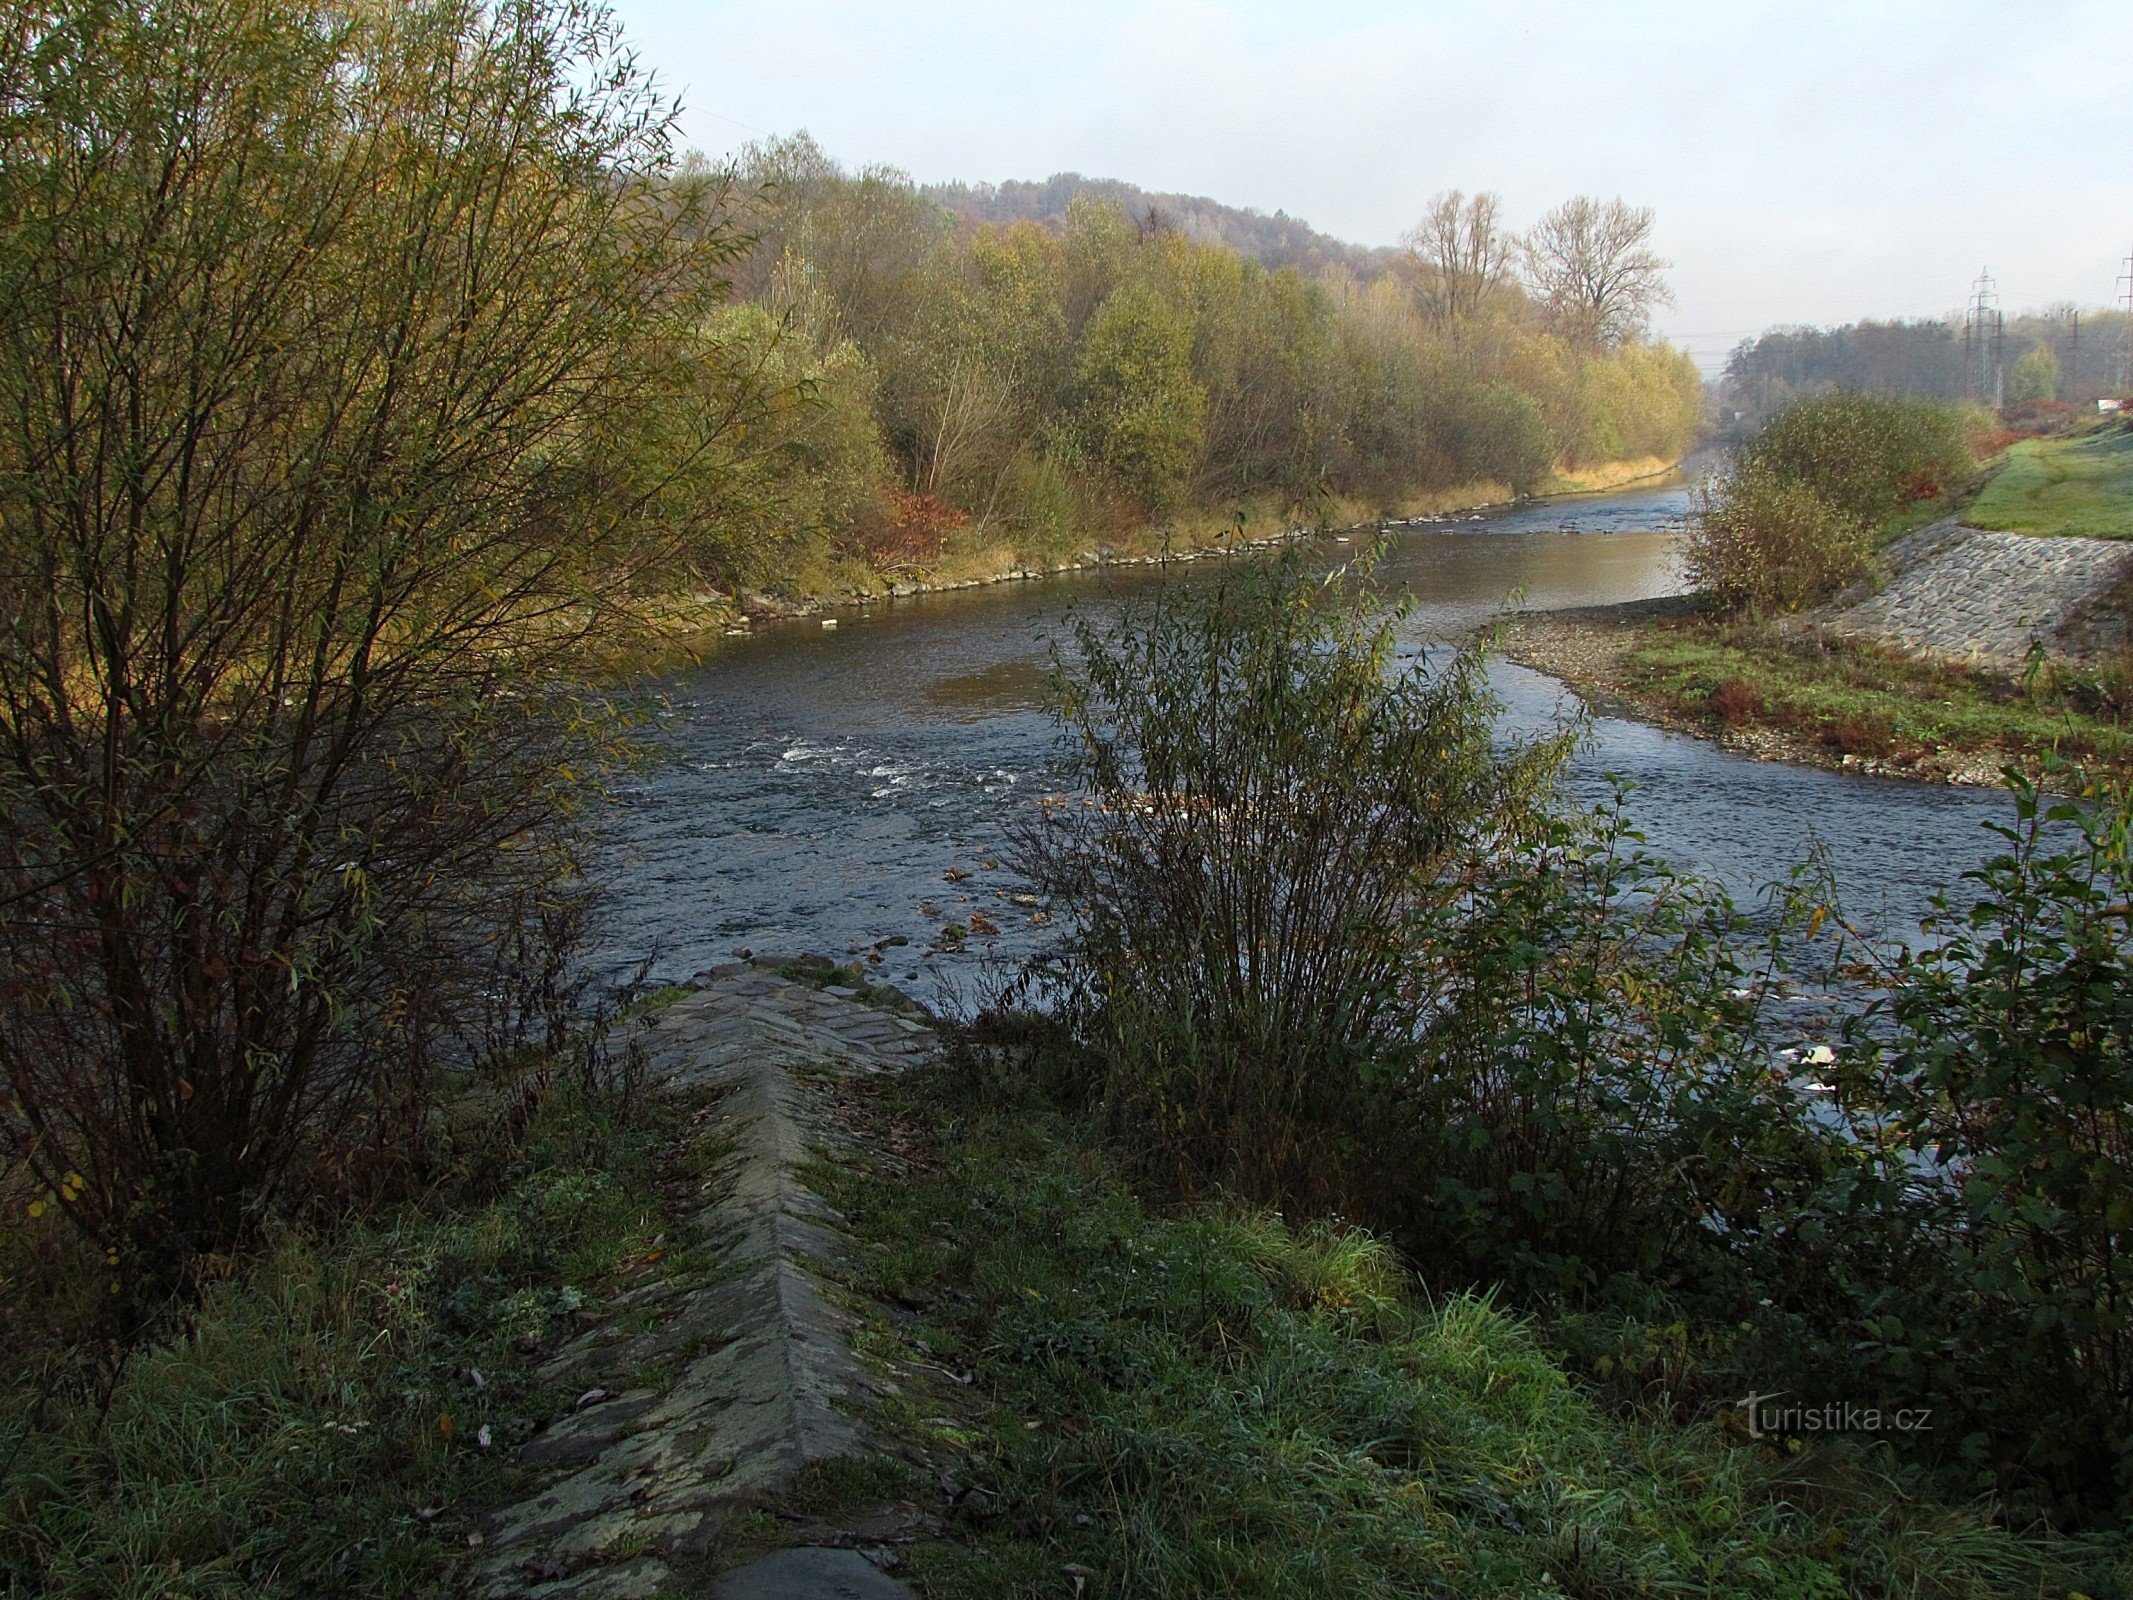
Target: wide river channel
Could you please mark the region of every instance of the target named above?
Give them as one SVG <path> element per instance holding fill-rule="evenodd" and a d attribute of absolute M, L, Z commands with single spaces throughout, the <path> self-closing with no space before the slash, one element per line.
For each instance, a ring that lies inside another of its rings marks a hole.
<path fill-rule="evenodd" d="M 769 625 L 728 641 L 705 666 L 651 683 L 662 740 L 651 763 L 623 787 L 606 822 L 599 876 L 610 889 L 592 958 L 603 979 L 623 979 L 649 957 L 653 979 L 679 979 L 745 948 L 761 953 L 814 952 L 839 958 L 897 936 L 876 972 L 930 1002 L 969 985 L 982 963 L 1026 955 L 1056 929 L 1013 899 L 1022 887 L 998 861 L 1003 823 L 1056 787 L 1052 725 L 1042 709 L 1045 667 L 1070 609 L 1101 619 L 1153 582 L 1205 582 L 1213 562 L 1165 568 L 1118 568 L 897 600 L 841 614 L 834 629 L 813 621 Z M 1848 913 L 1899 936 L 1910 934 L 1929 894 L 1954 883 L 1993 843 L 1980 824 L 2009 814 L 2002 795 L 1763 763 L 1634 722 L 1600 716 L 1567 778 L 1573 795 L 1601 797 L 1612 773 L 1635 784 L 1631 814 L 1653 849 L 1747 897 L 1786 873 L 1819 839 L 1839 867 Z M 1469 629 L 1507 604 L 1550 608 L 1661 596 L 1682 587 L 1677 551 L 1688 491 L 1674 486 L 1520 507 L 1483 518 L 1397 530 L 1381 572 L 1414 595 L 1413 642 L 1423 646 Z M 1491 669 L 1509 729 L 1540 727 L 1572 701 L 1553 679 L 1501 662 Z M 1001 929 L 955 953 L 926 955 L 943 926 L 977 911 Z M 1354 549 L 1322 540 L 1328 561 Z"/>

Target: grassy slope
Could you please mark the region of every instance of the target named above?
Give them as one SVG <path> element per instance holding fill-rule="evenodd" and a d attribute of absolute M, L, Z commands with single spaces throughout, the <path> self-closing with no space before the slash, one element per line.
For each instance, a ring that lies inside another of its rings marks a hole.
<path fill-rule="evenodd" d="M 956 1088 L 894 1089 L 900 1149 L 926 1152 L 919 1164 L 859 1181 L 839 1199 L 865 1238 L 860 1287 L 919 1313 L 880 1336 L 889 1364 L 908 1377 L 915 1360 L 962 1375 L 957 1418 L 938 1393 L 905 1391 L 909 1425 L 965 1495 L 956 1537 L 907 1551 L 905 1570 L 927 1594 L 961 1600 L 1110 1595 L 1297 1600 L 1440 1596 L 2049 1596 L 2119 1593 L 2112 1576 L 2066 1549 L 2008 1537 L 1978 1512 L 1926 1498 L 1873 1454 L 1841 1445 L 1788 1453 L 1737 1441 L 1716 1421 L 1677 1427 L 1660 1413 L 1606 1410 L 1529 1325 L 1471 1294 L 1426 1301 L 1380 1244 L 1339 1227 L 1302 1229 L 1220 1204 L 1169 1214 L 1141 1202 L 1109 1157 L 1058 1116 L 1026 1106 L 954 1114 Z"/>
<path fill-rule="evenodd" d="M 1613 692 L 1656 703 L 1676 717 L 1736 726 L 1748 722 L 1783 731 L 1832 756 L 1864 755 L 1918 768 L 1955 753 L 2033 759 L 2050 750 L 2070 759 L 2116 765 L 2133 756 L 2133 734 L 2106 705 L 2103 690 L 2062 670 L 2055 678 L 2024 687 L 1959 666 L 1937 664 L 1863 641 L 1782 636 L 1754 623 L 1646 623 L 1625 637 Z"/>
<path fill-rule="evenodd" d="M 2009 1537 L 1978 1511 L 1935 1502 L 1870 1454 L 1840 1446 L 1783 1454 L 1710 1424 L 1606 1407 L 1532 1327 L 1469 1294 L 1427 1302 L 1382 1247 L 1361 1234 L 1215 1205 L 1184 1212 L 1150 1207 L 1077 1124 L 1026 1100 L 984 1106 L 965 1077 L 880 1082 L 854 1114 L 880 1135 L 877 1171 L 843 1176 L 839 1202 L 859 1233 L 854 1286 L 874 1315 L 860 1347 L 893 1376 L 882 1402 L 908 1453 L 818 1473 L 727 1530 L 732 1554 L 793 1539 L 791 1517 L 895 1500 L 939 1509 L 944 1482 L 956 1497 L 946 1538 L 905 1548 L 902 1574 L 936 1600 L 1115 1595 L 1297 1600 L 1439 1596 L 2022 1597 L 2125 1596 L 2115 1553 Z M 468 1163 L 461 1179 L 396 1215 L 295 1235 L 212 1291 L 180 1340 L 136 1353 L 112 1382 L 46 1387 L 18 1360 L 0 1410 L 0 1584 L 10 1593 L 63 1596 L 448 1596 L 483 1507 L 524 1489 L 511 1446 L 571 1396 L 544 1390 L 531 1371 L 575 1323 L 575 1311 L 691 1251 L 664 1240 L 712 1154 L 686 1105 L 565 1092 L 551 1099 L 528 1132 Z"/>
<path fill-rule="evenodd" d="M 675 1154 L 683 1107 L 561 1087 L 520 1138 L 498 1138 L 495 1100 L 470 1108 L 479 1150 L 461 1150 L 457 1177 L 412 1206 L 316 1231 L 284 1231 L 262 1257 L 211 1289 L 177 1340 L 136 1350 L 113 1378 L 49 1344 L 18 1354 L 0 1378 L 0 1593 L 164 1600 L 200 1596 L 442 1596 L 452 1593 L 451 1562 L 467 1553 L 479 1511 L 527 1479 L 514 1451 L 537 1417 L 568 1409 L 571 1397 L 537 1383 L 532 1372 L 578 1312 L 644 1272 L 668 1226 L 663 1188 L 700 1159 Z M 94 1268 L 66 1270 L 61 1237 L 44 1250 L 46 1277 L 95 1278 Z M 39 1287 L 19 1248 L 7 1264 L 10 1295 Z"/>
<path fill-rule="evenodd" d="M 2133 431 L 2114 426 L 2073 437 L 2025 440 L 2010 447 L 2004 464 L 1969 507 L 1965 521 L 1982 528 L 2037 534 L 2117 538 L 2133 537 Z"/>

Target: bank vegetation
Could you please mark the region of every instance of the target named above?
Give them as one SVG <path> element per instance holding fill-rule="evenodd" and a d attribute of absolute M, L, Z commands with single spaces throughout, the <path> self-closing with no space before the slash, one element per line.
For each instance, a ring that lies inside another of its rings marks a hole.
<path fill-rule="evenodd" d="M 1846 930 L 1837 883 L 1803 867 L 1756 913 L 1644 852 L 1626 803 L 1572 804 L 1554 788 L 1565 739 L 1491 739 L 1493 708 L 1471 652 L 1394 663 L 1394 622 L 1364 588 L 1347 596 L 1289 567 L 1158 601 L 1078 643 L 1061 744 L 1098 805 L 1044 811 L 1024 831 L 1018 864 L 1075 917 L 1076 935 L 1034 975 L 1052 1010 L 1024 1067 L 1067 1114 L 1092 1118 L 1153 1193 L 1241 1197 L 1290 1218 L 1340 1218 L 1392 1243 L 1434 1291 L 1486 1290 L 1530 1311 L 1598 1385 L 1687 1419 L 1781 1391 L 1792 1404 L 1930 1408 L 1932 1427 L 1848 1441 L 1951 1495 L 1989 1494 L 2011 1526 L 2121 1527 L 2128 1508 L 2128 1304 L 2121 1290 L 2128 1183 L 2128 801 L 2123 788 L 2062 771 L 2063 802 L 2016 776 L 1983 865 L 1947 887 L 1917 948 L 1879 946 Z M 1849 1015 L 1811 1055 L 1773 1019 L 1769 999 L 1793 982 L 1841 988 Z M 1771 1429 L 1780 1451 L 1821 1444 L 1797 1422 Z"/>
<path fill-rule="evenodd" d="M 2038 644 L 2026 662 L 1963 659 L 1817 626 L 1839 595 L 1865 596 L 1889 578 L 1886 549 L 1902 535 L 1944 518 L 2041 535 L 2112 535 L 2125 517 L 2125 429 L 2113 420 L 2072 427 L 2063 412 L 1993 414 L 1939 402 L 1838 390 L 1791 402 L 1702 485 L 1684 550 L 1694 594 L 1682 600 L 1516 618 L 1506 638 L 1513 654 L 1612 704 L 1768 757 L 1937 779 L 1991 783 L 2007 761 L 2033 765 L 2050 755 L 2105 771 L 2121 771 L 2133 749 L 2133 660 L 2122 646 L 2069 651 Z M 2122 630 L 2123 594 L 2092 594 L 2082 614 L 2088 633 Z M 1994 596 L 1984 592 L 1950 599 L 1990 608 Z"/>

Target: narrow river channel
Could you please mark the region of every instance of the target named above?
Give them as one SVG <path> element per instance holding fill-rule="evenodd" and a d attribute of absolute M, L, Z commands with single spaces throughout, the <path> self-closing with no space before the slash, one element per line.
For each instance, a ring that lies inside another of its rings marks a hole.
<path fill-rule="evenodd" d="M 1020 887 L 996 860 L 1004 820 L 1051 788 L 1052 728 L 1041 708 L 1044 666 L 1070 606 L 1100 617 L 1159 575 L 1132 567 L 906 599 L 843 615 L 834 629 L 812 621 L 761 627 L 697 670 L 659 680 L 661 745 L 653 762 L 622 790 L 607 823 L 599 874 L 610 890 L 592 958 L 602 978 L 622 978 L 654 954 L 653 978 L 678 979 L 743 949 L 836 957 L 896 936 L 877 972 L 927 1000 L 968 980 L 987 956 L 1012 959 L 1036 948 L 1053 930 L 1012 899 Z M 1911 932 L 1928 896 L 1976 862 L 1992 842 L 1980 824 L 2008 814 L 1999 792 L 1955 789 L 1760 763 L 1630 721 L 1599 717 L 1568 779 L 1574 794 L 1599 797 L 1613 773 L 1636 784 L 1631 813 L 1655 850 L 1746 895 L 1787 872 L 1818 838 L 1832 850 L 1852 913 L 1899 935 Z M 1679 590 L 1677 548 L 1688 492 L 1678 486 L 1523 507 L 1478 520 L 1416 527 L 1397 534 L 1383 571 L 1413 594 L 1416 643 L 1453 635 L 1496 613 L 1514 593 L 1536 609 L 1644 598 Z M 1492 669 L 1511 728 L 1541 727 L 1567 700 L 1559 683 L 1513 665 Z M 977 911 L 1001 929 L 957 954 L 923 955 L 942 926 Z M 1194 582 L 1206 563 L 1169 570 Z"/>

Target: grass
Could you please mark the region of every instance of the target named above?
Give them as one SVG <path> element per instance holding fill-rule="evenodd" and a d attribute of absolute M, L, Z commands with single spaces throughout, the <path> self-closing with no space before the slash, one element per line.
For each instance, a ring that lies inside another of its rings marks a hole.
<path fill-rule="evenodd" d="M 2011 1536 L 1977 1508 L 1937 1502 L 1870 1449 L 1825 1444 L 1787 1453 L 1740 1441 L 1715 1419 L 1677 1426 L 1664 1413 L 1606 1408 L 1553 1354 L 1541 1329 L 1470 1293 L 1429 1299 L 1378 1240 L 1338 1226 L 1291 1227 L 1281 1217 L 1217 1204 L 1182 1211 L 1151 1208 L 1076 1121 L 1012 1095 L 985 1106 L 953 1083 L 883 1090 L 921 1165 L 854 1179 L 839 1201 L 862 1235 L 861 1288 L 915 1312 L 892 1335 L 913 1360 L 958 1375 L 961 1415 L 926 1418 L 943 1482 L 960 1490 L 953 1538 L 907 1550 L 904 1571 L 927 1595 L 955 1600 L 1018 1596 L 1254 1597 L 1589 1596 L 2116 1596 L 2127 1592 L 2105 1556 Z"/>
<path fill-rule="evenodd" d="M 2023 440 L 2010 446 L 2003 465 L 1970 506 L 1965 521 L 1982 528 L 2042 535 L 2066 535 L 2116 539 L 2133 537 L 2133 430 L 2116 424 L 2077 436 Z"/>
<path fill-rule="evenodd" d="M 546 1392 L 533 1370 L 589 1306 L 637 1271 L 666 1220 L 659 1183 L 672 1176 L 675 1106 L 575 1084 L 554 1089 L 522 1135 L 499 1142 L 484 1128 L 449 1183 L 394 1212 L 279 1233 L 262 1255 L 213 1287 L 173 1334 L 112 1366 L 88 1364 L 55 1343 L 15 1360 L 0 1386 L 0 1593 L 82 1597 L 419 1596 L 452 1593 L 454 1561 L 469 1555 L 478 1511 L 519 1484 L 514 1446 L 570 1397 Z M 18 1269 L 10 1292 L 34 1287 L 35 1250 L 28 1277 Z"/>
<path fill-rule="evenodd" d="M 2026 686 L 1993 674 L 1925 660 L 1862 640 L 1775 635 L 1754 623 L 1692 622 L 1643 624 L 1630 632 L 1619 660 L 1619 691 L 1683 717 L 1734 727 L 1753 725 L 1777 729 L 1832 756 L 1857 755 L 1915 765 L 1954 754 L 1993 754 L 2028 762 L 2051 750 L 2073 761 L 2121 765 L 2133 754 L 2133 731 L 2125 727 L 2123 686 L 2108 676 L 2081 676 L 2061 666 L 2047 669 Z"/>

